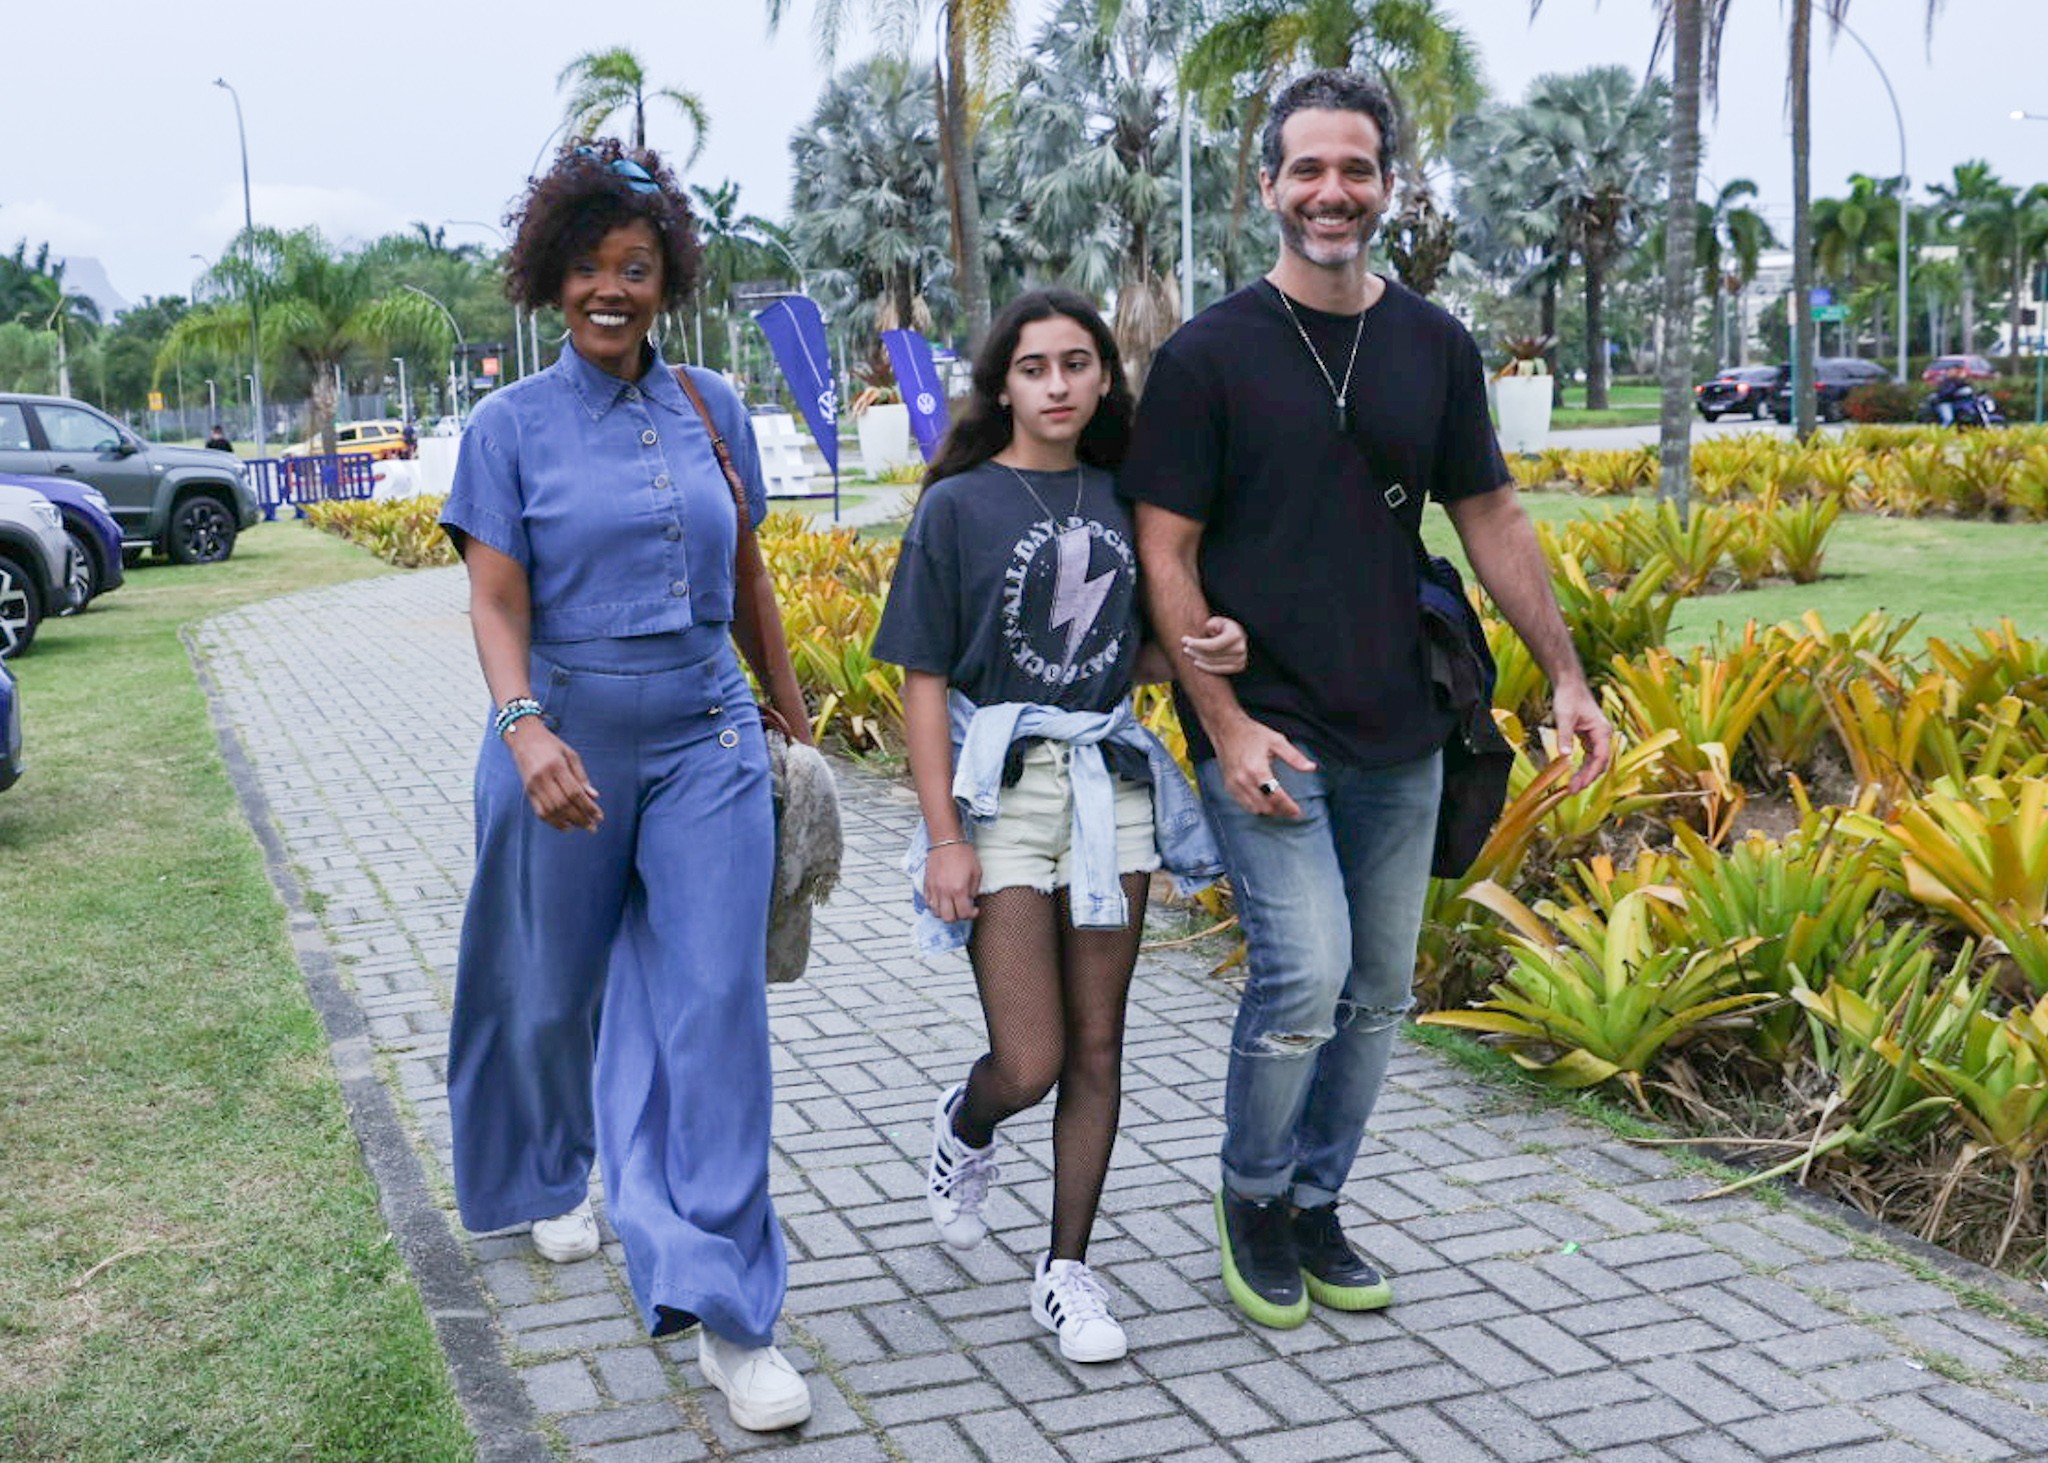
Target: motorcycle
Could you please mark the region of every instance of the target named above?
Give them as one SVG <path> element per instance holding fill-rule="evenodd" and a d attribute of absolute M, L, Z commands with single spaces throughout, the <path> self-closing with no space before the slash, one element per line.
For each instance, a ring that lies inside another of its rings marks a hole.
<path fill-rule="evenodd" d="M 1957 428 L 2006 426 L 2006 419 L 1991 396 L 1978 392 L 1966 383 L 1959 383 L 1932 394 L 1923 404 L 1918 414 L 1920 421 Z"/>

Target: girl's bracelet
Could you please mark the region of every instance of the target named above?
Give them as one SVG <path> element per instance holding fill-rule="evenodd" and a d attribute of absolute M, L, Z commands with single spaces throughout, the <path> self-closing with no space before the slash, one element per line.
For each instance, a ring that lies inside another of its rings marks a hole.
<path fill-rule="evenodd" d="M 948 846 L 959 845 L 967 845 L 970 841 L 963 837 L 959 837 L 935 841 L 928 843 L 927 852 Z"/>

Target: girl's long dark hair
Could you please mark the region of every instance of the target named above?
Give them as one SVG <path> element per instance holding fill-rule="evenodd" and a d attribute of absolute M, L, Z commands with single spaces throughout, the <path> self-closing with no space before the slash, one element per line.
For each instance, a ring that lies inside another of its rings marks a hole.
<path fill-rule="evenodd" d="M 1113 335 L 1092 302 L 1072 291 L 1054 288 L 1029 291 L 1012 300 L 995 318 L 973 365 L 970 393 L 958 407 L 951 426 L 922 479 L 926 487 L 986 462 L 1010 443 L 1014 428 L 1010 408 L 1001 404 L 1007 374 L 1025 326 L 1058 315 L 1074 320 L 1091 334 L 1110 386 L 1076 443 L 1079 458 L 1090 465 L 1113 471 L 1120 466 L 1128 445 L 1134 402 Z"/>

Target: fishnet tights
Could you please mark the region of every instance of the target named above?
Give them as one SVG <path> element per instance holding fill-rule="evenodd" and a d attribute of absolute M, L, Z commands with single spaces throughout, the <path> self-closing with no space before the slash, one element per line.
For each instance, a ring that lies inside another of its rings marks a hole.
<path fill-rule="evenodd" d="M 1117 1131 L 1121 1092 L 1120 1075 L 1126 1000 L 1142 930 L 1150 876 L 1136 872 L 1121 879 L 1131 917 L 1119 930 L 1075 929 L 1065 888 L 1049 894 L 1018 886 L 980 895 L 969 950 L 984 1010 L 991 1050 L 975 1063 L 955 1119 L 955 1133 L 974 1147 L 986 1146 L 999 1123 L 1039 1103 L 1056 1084 L 1052 1258 L 1083 1260 Z"/>

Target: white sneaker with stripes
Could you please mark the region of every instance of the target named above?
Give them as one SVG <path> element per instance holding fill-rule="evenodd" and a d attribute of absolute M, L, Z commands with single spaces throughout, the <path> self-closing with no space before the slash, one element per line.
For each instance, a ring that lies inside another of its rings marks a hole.
<path fill-rule="evenodd" d="M 1057 1334 L 1061 1352 L 1069 1361 L 1097 1363 L 1122 1359 L 1128 1351 L 1126 1334 L 1108 1310 L 1108 1290 L 1084 1262 L 1040 1256 L 1032 1293 L 1032 1314 L 1041 1325 Z"/>
<path fill-rule="evenodd" d="M 927 1171 L 927 1198 L 931 1216 L 945 1245 L 956 1250 L 971 1250 L 986 1237 L 989 1227 L 981 1212 L 989 1188 L 999 1175 L 995 1160 L 996 1142 L 977 1150 L 953 1133 L 952 1115 L 965 1095 L 965 1083 L 940 1094 L 934 1114 L 932 1148 Z"/>

